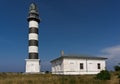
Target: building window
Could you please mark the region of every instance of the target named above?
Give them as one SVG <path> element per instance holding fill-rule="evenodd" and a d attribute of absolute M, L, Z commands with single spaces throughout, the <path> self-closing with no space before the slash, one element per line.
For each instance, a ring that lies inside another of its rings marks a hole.
<path fill-rule="evenodd" d="M 101 67 L 99 62 L 97 65 L 98 69 L 102 68 Z"/>
<path fill-rule="evenodd" d="M 80 63 L 80 69 L 83 69 L 83 63 Z"/>

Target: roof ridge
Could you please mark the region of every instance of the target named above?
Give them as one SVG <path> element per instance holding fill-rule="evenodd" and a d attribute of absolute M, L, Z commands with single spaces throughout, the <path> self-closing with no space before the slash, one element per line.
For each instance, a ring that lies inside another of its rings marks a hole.
<path fill-rule="evenodd" d="M 102 57 L 94 56 L 70 56 L 66 55 L 68 56 L 65 55 L 63 56 L 61 56 L 51 61 L 52 62 L 56 60 L 62 59 L 65 58 L 76 58 L 79 59 L 77 58 L 81 59 L 79 58 L 84 59 L 108 59 L 106 57 Z"/>

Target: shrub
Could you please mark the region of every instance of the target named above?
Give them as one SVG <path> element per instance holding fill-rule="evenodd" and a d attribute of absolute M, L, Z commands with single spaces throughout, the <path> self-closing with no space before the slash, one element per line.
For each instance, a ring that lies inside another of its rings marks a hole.
<path fill-rule="evenodd" d="M 45 71 L 46 74 L 51 73 L 49 71 Z"/>
<path fill-rule="evenodd" d="M 114 66 L 115 71 L 120 71 L 120 66 Z"/>
<path fill-rule="evenodd" d="M 118 78 L 120 78 L 120 72 L 118 75 Z"/>
<path fill-rule="evenodd" d="M 103 70 L 95 76 L 97 77 L 95 78 L 102 80 L 110 80 L 111 76 L 109 72 L 110 71 L 104 70 Z"/>
<path fill-rule="evenodd" d="M 118 78 L 120 78 L 120 75 L 118 75 Z"/>

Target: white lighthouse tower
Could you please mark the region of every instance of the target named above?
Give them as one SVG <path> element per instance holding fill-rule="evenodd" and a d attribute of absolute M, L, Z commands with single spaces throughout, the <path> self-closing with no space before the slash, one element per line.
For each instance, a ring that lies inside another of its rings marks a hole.
<path fill-rule="evenodd" d="M 25 73 L 39 73 L 40 71 L 40 60 L 38 54 L 38 29 L 39 27 L 38 26 L 40 22 L 39 15 L 37 7 L 35 3 L 32 3 L 30 6 L 29 11 L 29 15 L 27 19 L 27 20 L 29 23 L 29 42 L 28 51 L 29 55 L 27 60 L 26 58 L 26 69 Z"/>

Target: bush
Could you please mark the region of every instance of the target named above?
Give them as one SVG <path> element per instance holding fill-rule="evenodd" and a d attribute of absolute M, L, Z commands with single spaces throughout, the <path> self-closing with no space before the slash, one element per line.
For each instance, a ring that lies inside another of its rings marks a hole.
<path fill-rule="evenodd" d="M 120 74 L 119 73 L 118 78 L 120 78 Z"/>
<path fill-rule="evenodd" d="M 95 78 L 102 80 L 110 80 L 111 76 L 109 72 L 110 71 L 104 70 L 103 70 L 95 76 L 97 77 Z"/>
<path fill-rule="evenodd" d="M 46 74 L 51 73 L 49 71 L 45 71 Z"/>
<path fill-rule="evenodd" d="M 115 71 L 120 71 L 120 66 L 114 66 Z"/>
<path fill-rule="evenodd" d="M 120 77 L 120 72 L 119 72 L 116 74 L 119 79 Z"/>

